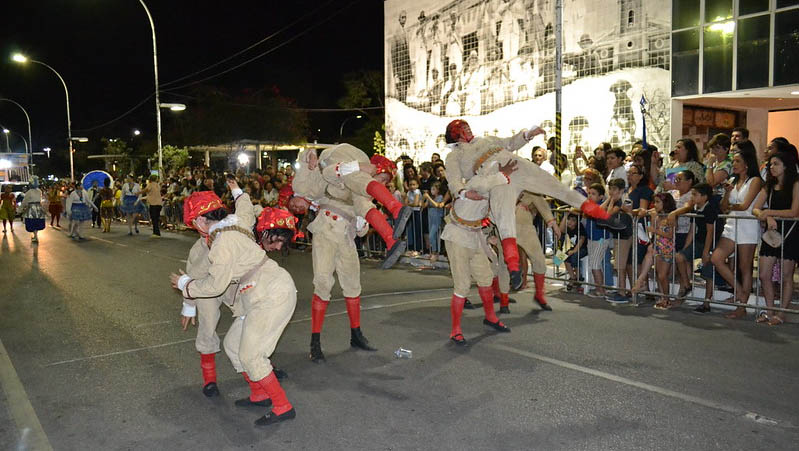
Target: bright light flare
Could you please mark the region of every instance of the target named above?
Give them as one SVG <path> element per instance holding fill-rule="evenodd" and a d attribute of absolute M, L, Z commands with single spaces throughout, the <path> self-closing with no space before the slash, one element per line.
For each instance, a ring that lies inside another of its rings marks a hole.
<path fill-rule="evenodd" d="M 29 59 L 24 55 L 20 53 L 16 53 L 12 55 L 12 60 L 19 63 L 26 63 Z"/>
<path fill-rule="evenodd" d="M 240 165 L 244 166 L 248 164 L 249 162 L 249 156 L 245 153 L 241 152 L 243 153 L 239 153 L 237 158 Z"/>

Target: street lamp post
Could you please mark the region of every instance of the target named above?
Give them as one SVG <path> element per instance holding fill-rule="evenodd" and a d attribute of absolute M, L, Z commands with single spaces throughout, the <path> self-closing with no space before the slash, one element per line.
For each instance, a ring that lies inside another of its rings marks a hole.
<path fill-rule="evenodd" d="M 10 130 L 5 128 L 2 129 L 4 130 L 2 130 L 5 136 L 6 144 L 6 152 L 10 152 L 9 137 Z"/>
<path fill-rule="evenodd" d="M 6 101 L 12 103 L 21 109 L 26 117 L 28 128 L 28 139 L 27 146 L 30 150 L 29 155 L 29 165 L 32 165 L 32 157 L 33 153 L 32 151 L 33 147 L 31 131 L 31 125 L 30 118 L 27 112 L 24 107 L 18 103 L 10 99 L 4 98 L 0 98 L 0 101 Z"/>
<path fill-rule="evenodd" d="M 156 115 L 157 121 L 157 141 L 159 172 L 159 181 L 163 182 L 163 166 L 162 149 L 161 126 L 161 109 L 159 88 L 158 73 L 157 47 L 156 42 L 156 36 L 154 22 L 147 6 L 143 0 L 139 0 L 148 17 L 152 33 L 154 70 L 155 90 Z"/>
<path fill-rule="evenodd" d="M 69 100 L 69 94 L 67 86 L 63 78 L 54 68 L 43 62 L 27 58 L 26 56 L 19 53 L 12 55 L 13 61 L 20 63 L 25 63 L 29 61 L 44 66 L 56 74 L 65 89 L 67 121 L 68 135 L 68 146 L 70 161 L 70 178 L 74 183 L 74 165 L 73 150 L 71 128 L 70 105 Z"/>
<path fill-rule="evenodd" d="M 340 127 L 340 138 L 344 137 L 343 136 L 343 130 L 344 126 L 349 120 L 354 119 L 360 119 L 364 116 L 360 115 L 355 115 L 357 116 L 351 116 L 345 119 L 342 123 Z"/>

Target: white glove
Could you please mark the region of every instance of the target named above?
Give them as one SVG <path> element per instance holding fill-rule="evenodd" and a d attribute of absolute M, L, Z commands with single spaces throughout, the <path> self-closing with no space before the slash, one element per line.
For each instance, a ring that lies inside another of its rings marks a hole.
<path fill-rule="evenodd" d="M 177 285 L 179 290 L 183 291 L 187 284 L 191 281 L 191 277 L 187 274 L 183 274 L 178 280 Z"/>
<path fill-rule="evenodd" d="M 360 165 L 358 161 L 350 161 L 352 162 L 340 163 L 338 166 L 337 172 L 339 176 L 345 176 L 360 170 Z"/>
<path fill-rule="evenodd" d="M 243 190 L 240 188 L 236 188 L 231 191 L 231 196 L 232 194 L 233 199 L 237 199 L 242 193 L 243 195 Z"/>
<path fill-rule="evenodd" d="M 361 232 L 364 228 L 368 226 L 368 222 L 362 217 L 358 215 L 355 219 L 355 224 L 356 232 Z"/>
<path fill-rule="evenodd" d="M 537 125 L 533 125 L 532 127 L 525 132 L 524 138 L 528 141 L 532 140 L 535 136 L 540 134 L 546 136 L 546 132 L 539 126 Z"/>
<path fill-rule="evenodd" d="M 195 317 L 196 315 L 196 306 L 183 302 L 183 306 L 182 308 L 181 315 L 187 317 Z"/>

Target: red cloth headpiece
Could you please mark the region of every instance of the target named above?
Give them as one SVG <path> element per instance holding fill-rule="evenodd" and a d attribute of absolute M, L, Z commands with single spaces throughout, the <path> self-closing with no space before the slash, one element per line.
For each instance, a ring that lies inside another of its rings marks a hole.
<path fill-rule="evenodd" d="M 256 227 L 257 232 L 260 234 L 267 230 L 281 228 L 289 229 L 295 232 L 294 236 L 291 241 L 294 241 L 298 238 L 304 237 L 304 235 L 296 229 L 299 224 L 299 220 L 289 212 L 285 210 L 277 208 L 265 207 L 259 216 Z"/>
<path fill-rule="evenodd" d="M 474 138 L 469 125 L 465 120 L 457 119 L 450 122 L 447 126 L 445 136 L 445 141 L 449 143 L 463 142 L 461 141 L 469 142 Z"/>
<path fill-rule="evenodd" d="M 210 212 L 224 207 L 219 197 L 212 191 L 200 191 L 191 194 L 184 202 L 184 222 L 189 228 L 193 228 L 193 220 L 200 216 Z"/>
<path fill-rule="evenodd" d="M 397 168 L 396 164 L 394 162 L 382 155 L 373 155 L 370 160 L 371 164 L 375 166 L 377 170 L 376 174 L 385 173 L 394 174 Z"/>
<path fill-rule="evenodd" d="M 294 192 L 291 183 L 288 183 L 282 187 L 279 191 L 278 204 L 281 208 L 287 208 L 288 201 L 294 194 Z"/>

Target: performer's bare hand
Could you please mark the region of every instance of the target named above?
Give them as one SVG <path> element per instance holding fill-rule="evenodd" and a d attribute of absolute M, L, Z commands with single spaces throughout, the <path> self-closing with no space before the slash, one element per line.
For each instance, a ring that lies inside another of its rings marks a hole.
<path fill-rule="evenodd" d="M 240 188 L 235 178 L 228 178 L 226 181 L 227 186 L 229 187 L 231 191 L 233 191 Z"/>
<path fill-rule="evenodd" d="M 556 241 L 559 241 L 561 237 L 561 231 L 557 223 L 554 219 L 551 219 L 547 224 L 547 225 L 553 232 L 554 238 L 555 236 Z"/>
<path fill-rule="evenodd" d="M 181 323 L 182 329 L 183 331 L 187 331 L 189 323 L 190 321 L 193 326 L 196 326 L 196 317 L 181 316 Z"/>
<path fill-rule="evenodd" d="M 312 149 L 308 151 L 307 162 L 308 168 L 311 170 L 315 170 L 318 165 L 318 157 L 316 154 L 315 150 Z"/>
<path fill-rule="evenodd" d="M 464 192 L 464 196 L 468 199 L 478 201 L 487 199 L 481 195 L 476 191 L 472 190 L 468 190 Z"/>
<path fill-rule="evenodd" d="M 178 280 L 179 280 L 181 276 L 185 274 L 185 273 L 182 269 L 178 271 L 180 274 L 171 273 L 170 276 L 170 282 L 172 287 L 177 289 L 178 287 Z"/>
<path fill-rule="evenodd" d="M 370 163 L 359 163 L 359 168 L 361 172 L 364 172 L 370 175 L 370 176 L 374 176 L 376 173 L 376 167 Z"/>
<path fill-rule="evenodd" d="M 499 164 L 499 171 L 505 175 L 507 177 L 509 177 L 513 172 L 517 170 L 517 168 L 518 162 L 514 160 L 510 160 L 504 165 Z"/>

